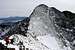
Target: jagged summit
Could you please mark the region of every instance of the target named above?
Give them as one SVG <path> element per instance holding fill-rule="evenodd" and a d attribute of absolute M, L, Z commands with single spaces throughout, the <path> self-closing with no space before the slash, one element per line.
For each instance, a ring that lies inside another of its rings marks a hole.
<path fill-rule="evenodd" d="M 54 7 L 50 7 L 49 10 L 54 11 L 56 13 L 61 13 L 61 11 Z"/>
<path fill-rule="evenodd" d="M 41 4 L 39 5 L 35 8 L 40 7 L 47 8 L 48 6 L 44 4 Z"/>
<path fill-rule="evenodd" d="M 36 5 L 35 9 L 39 7 L 46 8 L 46 9 L 49 8 L 53 10 L 58 10 L 54 7 L 48 7 L 48 6 L 44 4 L 41 4 L 37 6 Z"/>
<path fill-rule="evenodd" d="M 60 13 L 63 13 L 54 7 L 48 7 L 48 6 L 44 4 L 41 4 L 36 7 L 35 8 L 29 17 L 31 18 L 34 14 L 36 18 L 37 14 L 39 16 L 43 16 L 45 14 L 49 15 L 47 14 L 52 13 L 56 13 L 60 15 Z M 32 16 L 32 14 L 33 14 L 33 15 Z"/>
<path fill-rule="evenodd" d="M 35 7 L 35 8 L 29 17 L 30 17 L 30 19 L 32 14 L 36 15 L 37 13 L 37 15 L 41 15 L 43 13 L 47 13 L 48 9 L 48 5 L 47 7 L 45 4 L 41 4 Z M 35 12 L 35 13 L 34 14 L 34 12 Z M 39 14 L 39 13 L 40 13 L 41 14 Z"/>
<path fill-rule="evenodd" d="M 44 4 L 41 4 L 37 6 L 36 7 L 35 9 L 39 7 L 46 9 L 49 9 L 55 11 L 60 11 L 54 7 L 48 7 L 48 6 Z"/>

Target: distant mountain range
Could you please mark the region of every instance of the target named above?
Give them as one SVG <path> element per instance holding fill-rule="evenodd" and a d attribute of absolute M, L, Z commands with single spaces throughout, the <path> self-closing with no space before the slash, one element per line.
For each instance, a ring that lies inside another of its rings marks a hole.
<path fill-rule="evenodd" d="M 20 21 L 24 19 L 26 17 L 20 17 L 16 16 L 18 17 L 12 17 L 4 18 L 0 18 L 0 24 L 3 23 L 14 22 Z"/>
<path fill-rule="evenodd" d="M 15 17 L 13 17 L 1 18 L 0 19 L 0 28 L 4 28 L 8 26 L 9 27 L 15 24 L 16 22 L 21 21 L 26 17 L 13 16 Z"/>

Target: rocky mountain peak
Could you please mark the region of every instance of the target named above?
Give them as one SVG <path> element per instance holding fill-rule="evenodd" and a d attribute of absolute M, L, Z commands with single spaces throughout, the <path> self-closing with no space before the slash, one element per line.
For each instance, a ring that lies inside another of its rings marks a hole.
<path fill-rule="evenodd" d="M 73 42 L 75 37 L 74 37 L 74 35 L 73 35 L 73 30 L 72 29 L 69 29 L 69 27 L 68 28 L 65 28 L 65 25 L 67 27 L 67 26 L 71 26 L 71 28 L 72 28 L 72 24 L 71 23 L 73 23 L 74 24 L 73 22 L 70 23 L 69 21 L 67 22 L 67 19 L 64 13 L 53 7 L 48 7 L 42 4 L 42 5 L 40 5 L 36 7 L 30 16 L 30 20 L 29 23 L 30 23 L 29 27 L 28 27 L 30 31 L 34 32 L 30 34 L 34 35 L 34 36 L 43 36 L 43 35 L 47 35 L 47 34 L 55 34 L 56 35 L 57 34 L 60 37 L 60 39 L 62 39 L 62 41 L 63 43 L 66 43 L 65 46 L 66 46 L 67 43 L 66 41 L 70 42 L 69 44 L 71 45 L 71 44 L 73 44 L 73 43 L 70 43 Z M 65 37 L 65 40 L 64 40 L 64 37 Z M 69 23 L 68 25 L 67 23 Z M 70 37 L 73 36 L 73 37 Z M 68 17 L 70 17 L 68 16 Z M 68 36 L 70 36 L 68 37 Z M 72 38 L 74 38 L 72 39 Z M 65 41 L 65 40 L 67 40 Z M 73 27 L 74 28 L 74 27 Z M 64 41 L 64 42 L 63 41 Z M 68 45 L 67 46 L 68 46 Z"/>
<path fill-rule="evenodd" d="M 37 8 L 38 7 L 47 8 L 48 6 L 44 4 L 41 4 L 36 7 Z"/>
<path fill-rule="evenodd" d="M 58 14 L 58 13 L 55 13 L 55 11 L 61 12 L 59 11 L 56 8 L 53 7 L 50 8 L 50 7 L 47 6 L 43 4 L 42 4 L 38 6 L 33 10 L 32 14 L 30 15 L 30 21 L 29 22 L 30 24 L 28 28 L 29 28 L 29 30 L 33 31 L 33 32 L 36 32 L 34 33 L 35 36 L 38 36 L 38 35 L 45 35 L 45 34 L 49 34 L 49 33 L 54 32 L 52 30 L 53 28 L 52 20 L 54 20 L 54 19 L 52 19 L 53 16 L 56 16 L 56 14 Z M 52 20 L 51 19 L 52 19 Z M 52 28 L 51 28 L 52 27 Z"/>
<path fill-rule="evenodd" d="M 41 13 L 47 13 L 48 9 L 48 6 L 47 6 L 43 4 L 40 4 L 42 5 L 38 5 L 37 8 L 36 6 L 32 13 L 34 15 L 38 15 L 42 16 L 43 14 Z M 34 12 L 35 12 L 35 13 L 34 14 Z M 31 18 L 31 15 L 30 16 Z"/>

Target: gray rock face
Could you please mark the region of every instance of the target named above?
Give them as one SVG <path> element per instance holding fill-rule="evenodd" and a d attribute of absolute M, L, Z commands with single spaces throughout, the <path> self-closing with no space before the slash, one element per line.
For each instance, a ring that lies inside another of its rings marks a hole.
<path fill-rule="evenodd" d="M 50 23 L 52 23 L 50 19 L 49 11 L 49 7 L 45 5 L 42 4 L 42 5 L 37 6 L 34 10 L 32 14 L 30 16 L 31 20 L 30 18 L 30 24 L 29 29 L 34 32 L 35 32 L 34 35 L 34 36 L 38 36 L 43 35 L 50 33 L 53 33 L 53 30 L 51 29 L 54 29 L 50 27 L 54 26 Z M 50 7 L 50 9 L 51 9 L 51 8 Z M 35 35 L 35 33 L 36 33 L 36 34 Z"/>
<path fill-rule="evenodd" d="M 64 17 L 66 17 L 63 12 L 60 11 L 53 7 L 49 7 L 43 4 L 42 4 L 38 6 L 34 9 L 34 10 L 30 16 L 30 23 L 29 21 L 30 24 L 28 28 L 29 28 L 30 32 L 34 32 L 30 34 L 34 35 L 32 36 L 41 36 L 49 34 L 54 35 L 58 37 L 60 37 L 58 38 L 62 41 L 60 42 L 63 42 L 64 46 L 72 48 L 72 50 L 74 50 L 75 49 L 72 42 L 75 40 L 71 41 L 69 40 L 73 40 L 71 39 L 75 36 L 72 37 L 71 35 L 73 34 L 69 32 L 72 30 L 67 29 L 69 31 L 66 32 L 66 30 L 65 32 L 66 28 L 65 28 L 60 25 L 64 25 L 65 24 L 66 25 L 67 24 L 66 20 L 64 24 L 62 24 L 65 19 L 68 19 Z M 63 20 L 62 21 L 62 19 L 63 19 Z M 68 33 L 69 33 L 69 34 L 68 35 Z M 69 36 L 69 37 L 68 38 L 68 36 Z"/>

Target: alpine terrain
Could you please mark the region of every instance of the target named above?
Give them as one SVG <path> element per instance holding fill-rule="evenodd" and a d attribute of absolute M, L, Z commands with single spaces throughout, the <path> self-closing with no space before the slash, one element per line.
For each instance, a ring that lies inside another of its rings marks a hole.
<path fill-rule="evenodd" d="M 20 44 L 22 47 L 22 45 L 31 50 L 75 50 L 75 21 L 74 23 L 75 19 L 75 14 L 69 11 L 64 11 L 62 12 L 53 7 L 49 7 L 43 4 L 39 5 L 36 7 L 35 8 L 29 17 L 26 18 L 22 20 L 17 22 L 9 28 L 7 29 L 9 29 L 8 32 L 4 33 L 6 34 L 1 37 L 4 39 L 5 39 L 8 35 L 9 39 L 13 39 L 13 42 L 11 43 L 8 42 L 7 44 L 8 44 L 17 45 L 20 49 Z M 7 46 L 9 45 L 5 45 Z M 18 48 L 17 50 L 19 50 Z M 7 43 L 7 40 L 6 41 Z"/>

